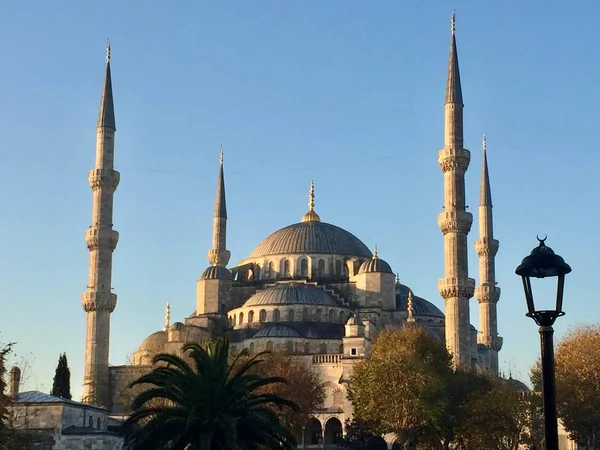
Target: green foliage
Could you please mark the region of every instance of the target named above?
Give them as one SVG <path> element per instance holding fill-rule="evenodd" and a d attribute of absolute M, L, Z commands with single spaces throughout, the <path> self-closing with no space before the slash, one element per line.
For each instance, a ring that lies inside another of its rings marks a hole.
<path fill-rule="evenodd" d="M 252 368 L 262 363 L 261 353 L 239 365 L 237 360 L 248 355 L 244 351 L 230 364 L 228 360 L 229 343 L 226 336 L 208 344 L 206 348 L 194 343 L 184 345 L 183 350 L 190 362 L 173 354 L 159 354 L 154 359 L 154 369 L 133 382 L 131 386 L 144 385 L 148 387 L 135 398 L 132 404 L 133 412 L 125 425 L 125 441 L 127 449 L 136 450 L 150 449 L 155 450 L 225 450 L 294 449 L 296 444 L 293 434 L 281 424 L 272 407 L 298 409 L 294 403 L 277 395 L 261 392 L 264 388 L 286 381 L 278 377 L 264 377 L 250 372 Z"/>
<path fill-rule="evenodd" d="M 366 441 L 371 438 L 378 435 L 376 424 L 361 419 L 355 416 L 352 420 L 347 419 L 344 426 L 345 433 L 340 443 L 340 447 L 347 450 L 364 450 Z"/>
<path fill-rule="evenodd" d="M 577 327 L 571 331 L 558 343 L 555 354 L 557 401 L 558 415 L 561 419 L 565 428 L 573 439 L 577 440 L 578 444 L 590 450 L 600 450 L 600 324 Z M 538 361 L 531 371 L 531 381 L 537 389 L 541 390 L 541 365 Z"/>
<path fill-rule="evenodd" d="M 8 407 L 10 406 L 11 400 L 6 392 L 6 377 L 7 373 L 6 362 L 7 357 L 12 349 L 12 344 L 2 345 L 0 349 L 0 443 L 5 438 L 8 431 L 6 424 L 8 417 Z"/>
<path fill-rule="evenodd" d="M 377 424 L 377 433 L 393 433 L 402 440 L 416 440 L 417 435 L 435 430 L 443 420 L 448 407 L 448 385 L 452 373 L 451 364 L 451 357 L 444 345 L 421 327 L 404 327 L 396 331 L 385 330 L 380 333 L 374 344 L 369 358 L 355 366 L 349 392 L 349 396 L 354 406 L 355 415 L 368 422 Z"/>
<path fill-rule="evenodd" d="M 52 395 L 70 400 L 72 397 L 70 391 L 70 372 L 67 360 L 66 353 L 64 353 L 59 356 L 58 364 L 56 369 L 52 387 L 51 394 Z"/>

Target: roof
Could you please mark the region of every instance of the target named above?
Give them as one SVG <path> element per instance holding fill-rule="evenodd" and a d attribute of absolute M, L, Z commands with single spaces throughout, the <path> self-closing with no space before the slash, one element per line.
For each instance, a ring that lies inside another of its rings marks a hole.
<path fill-rule="evenodd" d="M 283 283 L 271 286 L 259 291 L 251 297 L 244 303 L 244 307 L 271 305 L 279 305 L 302 304 L 332 306 L 338 306 L 335 300 L 331 297 L 321 288 L 311 284 L 299 283 Z"/>
<path fill-rule="evenodd" d="M 443 312 L 436 306 L 432 303 L 424 299 L 413 294 L 413 314 L 416 316 L 427 316 L 443 318 L 445 317 Z M 407 301 L 410 288 L 407 286 L 400 284 L 396 284 L 396 309 L 398 310 L 407 311 Z"/>
<path fill-rule="evenodd" d="M 315 221 L 308 221 L 290 225 L 273 233 L 265 239 L 254 249 L 249 258 L 256 258 L 270 255 L 287 254 L 303 254 L 320 253 L 330 255 L 334 254 L 370 258 L 372 253 L 356 236 L 341 228 L 331 224 Z"/>
<path fill-rule="evenodd" d="M 209 279 L 231 280 L 232 276 L 231 272 L 225 267 L 220 265 L 215 265 L 213 266 L 209 266 L 202 274 L 200 278 L 204 280 Z"/>
<path fill-rule="evenodd" d="M 341 340 L 344 336 L 344 324 L 340 324 L 327 322 L 277 322 L 277 325 L 268 322 L 260 323 L 260 328 L 248 327 L 235 329 L 227 332 L 231 342 L 241 342 L 247 339 L 274 337 L 271 333 L 275 333 L 281 331 L 289 334 L 284 336 L 276 336 L 278 337 L 297 338 L 316 339 Z M 275 329 L 269 332 L 274 326 L 281 327 L 279 330 Z M 284 327 L 290 330 L 283 330 Z"/>
<path fill-rule="evenodd" d="M 111 75 L 110 62 L 107 62 L 104 83 L 101 100 L 97 124 L 97 127 L 102 127 L 116 129 L 114 108 L 112 86 Z"/>
<path fill-rule="evenodd" d="M 278 325 L 272 325 L 268 327 L 260 329 L 254 336 L 254 338 L 265 337 L 300 337 L 300 334 L 294 329 L 290 327 L 285 325 Z"/>
<path fill-rule="evenodd" d="M 168 337 L 166 331 L 158 331 L 147 336 L 141 344 L 138 350 L 141 351 L 158 351 L 162 349 L 167 341 Z"/>
<path fill-rule="evenodd" d="M 17 398 L 13 401 L 16 403 L 62 403 L 81 406 L 84 407 L 90 407 L 103 410 L 106 409 L 95 405 L 86 404 L 79 402 L 48 394 L 38 391 L 25 391 L 23 392 L 19 392 Z"/>
<path fill-rule="evenodd" d="M 360 267 L 358 272 L 359 274 L 364 273 L 393 273 L 391 268 L 389 264 L 385 261 L 377 257 L 374 257 L 370 259 L 363 262 Z"/>

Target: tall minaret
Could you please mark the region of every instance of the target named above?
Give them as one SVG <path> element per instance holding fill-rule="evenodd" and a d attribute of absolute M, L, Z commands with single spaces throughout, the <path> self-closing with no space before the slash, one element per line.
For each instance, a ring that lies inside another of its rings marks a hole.
<path fill-rule="evenodd" d="M 444 148 L 438 152 L 438 160 L 444 176 L 444 211 L 438 215 L 438 224 L 444 236 L 445 275 L 438 283 L 440 294 L 445 300 L 445 326 L 446 344 L 454 359 L 454 365 L 472 365 L 472 355 L 469 306 L 469 300 L 473 295 L 475 281 L 468 277 L 467 235 L 472 223 L 472 214 L 466 211 L 465 196 L 465 174 L 470 161 L 470 152 L 463 147 L 463 103 L 455 35 L 455 17 L 453 13 L 451 24 L 451 40 L 445 104 L 445 141 Z"/>
<path fill-rule="evenodd" d="M 490 349 L 489 364 L 489 370 L 493 375 L 498 375 L 498 353 L 502 346 L 502 338 L 497 335 L 497 312 L 496 308 L 500 295 L 500 288 L 496 287 L 495 268 L 495 256 L 499 247 L 499 242 L 493 237 L 493 225 L 491 192 L 486 151 L 486 138 L 484 134 L 483 139 L 483 155 L 479 212 L 479 238 L 475 243 L 475 248 L 479 258 L 479 274 L 480 284 L 475 291 L 475 296 L 479 303 L 479 329 L 478 342 L 485 345 Z"/>
<path fill-rule="evenodd" d="M 113 196 L 119 182 L 119 172 L 113 170 L 114 162 L 114 147 L 115 121 L 110 67 L 110 43 L 107 47 L 107 60 L 104 84 L 97 124 L 96 165 L 89 173 L 88 179 L 93 192 L 92 224 L 85 234 L 85 238 L 90 254 L 88 289 L 82 296 L 82 305 L 87 314 L 85 368 L 82 401 L 110 408 L 109 375 L 109 351 L 110 315 L 115 308 L 117 299 L 111 288 L 112 262 L 112 254 L 118 242 L 118 233 L 113 230 Z"/>
<path fill-rule="evenodd" d="M 220 167 L 217 184 L 217 188 L 213 222 L 213 232 L 212 247 L 208 252 L 208 257 L 209 263 L 213 266 L 226 266 L 230 258 L 230 251 L 226 249 L 226 238 L 227 216 L 225 188 L 223 165 L 224 155 L 222 147 L 220 153 Z"/>

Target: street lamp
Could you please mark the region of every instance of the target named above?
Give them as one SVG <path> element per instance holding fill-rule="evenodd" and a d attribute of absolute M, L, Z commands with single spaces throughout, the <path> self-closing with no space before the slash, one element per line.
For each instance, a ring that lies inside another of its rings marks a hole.
<path fill-rule="evenodd" d="M 556 403 L 555 371 L 553 337 L 554 331 L 552 327 L 557 317 L 565 315 L 562 309 L 565 275 L 571 272 L 571 267 L 549 247 L 545 245 L 546 238 L 542 239 L 538 237 L 539 245 L 533 249 L 530 255 L 524 258 L 522 262 L 516 269 L 516 274 L 522 277 L 528 311 L 526 315 L 532 318 L 539 327 L 541 346 L 542 380 L 545 426 L 545 450 L 558 450 L 558 437 Z M 535 308 L 531 283 L 531 277 L 538 278 L 557 277 L 558 281 L 555 308 L 548 310 L 539 310 Z"/>

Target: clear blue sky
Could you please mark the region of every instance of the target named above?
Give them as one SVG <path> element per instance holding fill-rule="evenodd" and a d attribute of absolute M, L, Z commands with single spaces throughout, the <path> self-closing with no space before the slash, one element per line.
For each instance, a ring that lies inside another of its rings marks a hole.
<path fill-rule="evenodd" d="M 506 342 L 500 357 L 503 369 L 525 379 L 539 352 L 537 327 L 526 317 L 521 283 L 513 270 L 534 245 L 536 233 L 548 233 L 548 243 L 574 267 L 566 283 L 565 317 L 556 323 L 558 337 L 575 324 L 600 321 L 593 281 L 597 280 L 598 200 L 600 69 L 595 48 L 600 39 L 598 2 L 367 1 L 323 0 L 81 2 L 64 0 L 51 2 L 6 2 L 0 17 L 0 189 L 3 213 L 0 222 L 0 341 L 18 341 L 17 353 L 35 355 L 35 377 L 29 386 L 49 390 L 60 351 L 68 353 L 75 396 L 81 393 L 86 318 L 79 299 L 87 284 L 88 253 L 82 236 L 91 218 L 91 194 L 86 174 L 94 165 L 95 127 L 103 75 L 106 37 L 110 37 L 117 124 L 116 167 L 121 173 L 113 223 L 122 236 L 114 256 L 114 286 L 119 298 L 112 322 L 111 363 L 122 364 L 148 334 L 162 327 L 166 300 L 171 300 L 174 319 L 181 320 L 195 309 L 195 281 L 208 263 L 219 145 L 224 145 L 232 263 L 241 260 L 269 233 L 299 220 L 306 209 L 309 180 L 316 180 L 316 208 L 322 219 L 352 231 L 369 246 L 379 245 L 380 254 L 415 292 L 443 308 L 436 281 L 443 273 L 443 244 L 437 221 L 444 196 L 436 152 L 443 146 L 443 105 L 452 9 L 457 9 L 457 35 L 465 105 L 465 142 L 474 155 L 467 176 L 467 196 L 472 212 L 477 213 L 481 156 L 481 134 L 487 133 L 496 233 L 501 245 L 497 258 L 497 279 L 502 290 L 498 323 Z M 478 277 L 473 232 L 469 237 L 471 276 Z M 472 300 L 472 321 L 477 326 L 477 304 Z"/>

